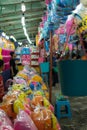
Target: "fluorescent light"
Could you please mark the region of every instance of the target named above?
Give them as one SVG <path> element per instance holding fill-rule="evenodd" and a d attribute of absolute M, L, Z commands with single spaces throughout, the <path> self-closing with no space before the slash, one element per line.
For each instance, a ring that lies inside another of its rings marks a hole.
<path fill-rule="evenodd" d="M 32 43 L 29 37 L 27 37 L 28 42 L 31 44 L 32 44 Z"/>
<path fill-rule="evenodd" d="M 28 36 L 27 32 L 25 31 L 24 33 L 26 37 Z"/>
<path fill-rule="evenodd" d="M 25 24 L 26 26 L 24 14 L 21 19 L 22 26 L 24 31 L 24 35 L 25 35 L 29 43 L 32 44 L 32 43 L 28 35 L 27 30 Z"/>
<path fill-rule="evenodd" d="M 5 10 L 7 8 L 3 7 L 2 6 L 2 10 Z"/>
<path fill-rule="evenodd" d="M 26 7 L 24 3 L 25 2 L 22 2 L 21 7 L 22 12 L 25 12 L 26 11 Z"/>
<path fill-rule="evenodd" d="M 5 38 L 6 35 L 3 31 L 2 36 L 4 36 Z"/>
<path fill-rule="evenodd" d="M 25 26 L 25 17 L 23 15 L 21 19 L 22 26 Z"/>
<path fill-rule="evenodd" d="M 16 42 L 17 41 L 14 36 L 10 36 L 10 38 L 11 38 Z"/>
<path fill-rule="evenodd" d="M 26 31 L 26 29 L 24 25 L 23 29 L 25 33 Z"/>
<path fill-rule="evenodd" d="M 26 37 L 28 36 L 27 31 L 25 27 L 23 27 L 24 33 Z"/>
<path fill-rule="evenodd" d="M 22 45 L 22 42 L 18 42 L 19 45 Z"/>
<path fill-rule="evenodd" d="M 9 40 L 9 36 L 6 35 L 6 39 Z"/>
<path fill-rule="evenodd" d="M 27 33 L 27 31 L 25 27 L 25 25 L 23 28 L 25 36 L 26 36 L 29 43 L 31 44 L 32 43 Z"/>

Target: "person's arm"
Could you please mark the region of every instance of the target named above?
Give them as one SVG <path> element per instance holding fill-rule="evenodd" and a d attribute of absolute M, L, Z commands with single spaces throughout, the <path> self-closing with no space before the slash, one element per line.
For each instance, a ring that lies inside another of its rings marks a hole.
<path fill-rule="evenodd" d="M 10 67 L 12 76 L 14 76 L 13 66 L 13 62 L 14 61 L 10 60 Z"/>
<path fill-rule="evenodd" d="M 11 65 L 11 71 L 13 77 L 14 75 L 13 67 Z"/>

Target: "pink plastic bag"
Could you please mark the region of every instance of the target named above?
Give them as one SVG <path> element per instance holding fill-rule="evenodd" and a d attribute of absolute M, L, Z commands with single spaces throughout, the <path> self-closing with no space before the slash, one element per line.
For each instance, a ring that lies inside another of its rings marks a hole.
<path fill-rule="evenodd" d="M 50 4 L 52 0 L 45 0 L 46 5 Z"/>
<path fill-rule="evenodd" d="M 44 58 L 43 57 L 39 57 L 38 61 L 39 63 L 43 63 L 44 62 Z"/>
<path fill-rule="evenodd" d="M 0 130 L 14 130 L 12 126 L 12 123 L 4 111 L 0 109 Z"/>
<path fill-rule="evenodd" d="M 44 27 L 44 23 L 42 21 L 40 24 L 40 28 L 43 28 Z"/>
<path fill-rule="evenodd" d="M 14 126 L 14 130 L 37 130 L 37 129 L 34 123 L 29 115 L 24 111 L 20 111 L 18 115 L 16 120 L 15 121 Z"/>
<path fill-rule="evenodd" d="M 56 31 L 55 29 L 55 34 L 64 34 L 65 32 L 65 28 L 63 24 L 62 26 L 60 26 Z"/>
<path fill-rule="evenodd" d="M 74 23 L 74 19 L 70 19 L 72 20 L 68 20 L 66 23 L 66 33 L 69 35 L 71 35 L 75 33 L 76 29 L 76 25 Z"/>
<path fill-rule="evenodd" d="M 72 52 L 73 46 L 72 44 L 68 44 L 70 52 L 71 50 Z"/>
<path fill-rule="evenodd" d="M 7 125 L 2 125 L 0 129 L 1 130 L 14 130 L 11 126 Z"/>
<path fill-rule="evenodd" d="M 10 124 L 8 125 L 12 126 L 12 124 L 10 120 L 4 111 L 0 109 L 0 126 L 5 124 L 6 125 Z"/>

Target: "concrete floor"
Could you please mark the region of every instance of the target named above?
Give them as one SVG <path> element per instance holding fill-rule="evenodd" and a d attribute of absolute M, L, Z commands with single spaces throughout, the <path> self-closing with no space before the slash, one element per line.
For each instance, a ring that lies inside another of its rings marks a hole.
<path fill-rule="evenodd" d="M 59 122 L 61 126 L 62 130 L 87 130 L 87 96 L 85 97 L 69 97 L 69 99 L 71 107 L 72 115 L 72 119 L 64 118 L 60 119 Z M 52 104 L 55 105 L 56 97 L 56 96 L 60 91 L 58 83 L 55 88 L 54 86 L 52 89 L 52 96 L 53 94 L 52 100 Z"/>

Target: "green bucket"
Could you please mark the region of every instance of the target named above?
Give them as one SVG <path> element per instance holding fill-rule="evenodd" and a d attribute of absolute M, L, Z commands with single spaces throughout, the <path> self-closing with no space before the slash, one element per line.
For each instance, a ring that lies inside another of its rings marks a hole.
<path fill-rule="evenodd" d="M 61 88 L 63 95 L 72 96 L 87 96 L 87 61 L 77 60 L 63 60 L 65 61 L 60 61 L 58 64 L 59 72 L 59 76 Z"/>

